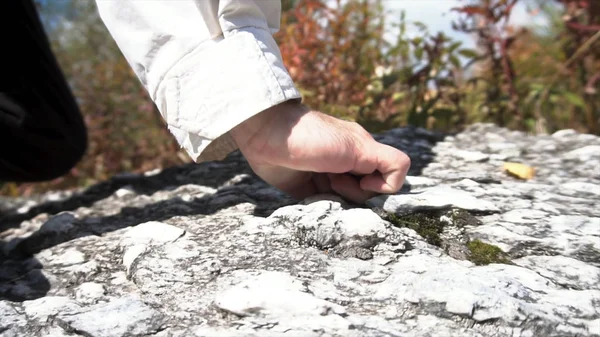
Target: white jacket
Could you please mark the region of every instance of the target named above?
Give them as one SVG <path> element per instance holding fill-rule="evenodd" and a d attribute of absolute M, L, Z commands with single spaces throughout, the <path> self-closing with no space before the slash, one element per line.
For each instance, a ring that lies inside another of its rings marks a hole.
<path fill-rule="evenodd" d="M 178 142 L 195 161 L 219 160 L 237 148 L 228 133 L 233 127 L 261 111 L 290 99 L 301 99 L 300 94 L 283 64 L 279 49 L 272 35 L 280 29 L 281 0 L 96 0 L 100 16 L 130 65 L 148 92 Z"/>

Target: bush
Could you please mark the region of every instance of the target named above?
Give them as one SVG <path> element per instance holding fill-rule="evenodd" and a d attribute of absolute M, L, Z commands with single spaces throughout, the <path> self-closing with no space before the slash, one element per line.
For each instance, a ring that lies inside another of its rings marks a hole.
<path fill-rule="evenodd" d="M 299 0 L 284 16 L 283 29 L 278 36 L 285 62 L 297 83 L 303 90 L 307 103 L 330 114 L 357 121 L 373 132 L 408 124 L 449 131 L 455 130 L 474 122 L 492 122 L 501 126 L 533 132 L 545 133 L 567 128 L 598 134 L 599 104 L 597 87 L 600 82 L 599 34 L 600 28 L 600 1 L 587 1 L 556 0 L 549 5 L 547 1 L 503 0 L 475 0 L 453 9 L 459 16 L 453 24 L 454 30 L 475 35 L 477 50 L 466 49 L 440 32 L 431 34 L 421 22 L 407 22 L 402 13 L 395 42 L 384 41 L 384 14 L 380 0 L 350 0 L 329 8 L 320 0 Z M 548 17 L 551 23 L 546 29 L 531 27 L 513 27 L 508 23 L 514 7 L 519 1 L 531 5 L 532 11 Z M 414 38 L 407 37 L 407 25 L 417 26 L 421 34 Z"/>
<path fill-rule="evenodd" d="M 466 66 L 461 66 L 460 55 L 473 55 L 475 51 L 461 48 L 461 43 L 452 40 L 441 32 L 432 35 L 421 22 L 407 23 L 403 14 L 399 23 L 395 26 L 398 30 L 397 40 L 392 43 L 384 39 L 385 15 L 381 1 L 352 1 L 329 8 L 321 0 L 301 0 L 289 11 L 284 14 L 282 22 L 283 29 L 276 35 L 285 63 L 296 83 L 301 89 L 307 104 L 326 113 L 358 122 L 373 132 L 406 124 L 447 130 L 463 124 L 466 110 L 461 104 L 465 93 L 460 86 Z M 419 28 L 421 35 L 412 39 L 407 36 L 407 25 L 413 25 Z"/>

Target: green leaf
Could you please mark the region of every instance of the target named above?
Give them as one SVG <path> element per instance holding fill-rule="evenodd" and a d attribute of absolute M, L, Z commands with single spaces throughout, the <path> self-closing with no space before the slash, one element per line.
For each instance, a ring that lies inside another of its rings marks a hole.
<path fill-rule="evenodd" d="M 412 23 L 415 25 L 418 29 L 419 27 L 419 30 L 423 32 L 427 31 L 427 26 L 423 23 L 419 21 L 416 21 Z"/>
<path fill-rule="evenodd" d="M 539 92 L 544 89 L 544 85 L 542 84 L 536 83 L 532 83 L 530 86 L 531 90 L 538 92 Z"/>
<path fill-rule="evenodd" d="M 416 48 L 414 51 L 414 56 L 418 59 L 422 59 L 423 53 L 423 48 Z"/>
<path fill-rule="evenodd" d="M 453 52 L 459 47 L 462 45 L 462 42 L 458 41 L 453 43 L 448 47 L 448 53 L 452 53 Z"/>
<path fill-rule="evenodd" d="M 462 68 L 461 63 L 459 59 L 456 55 L 451 55 L 453 54 L 449 55 L 449 60 L 452 65 L 457 68 Z"/>
<path fill-rule="evenodd" d="M 575 106 L 582 108 L 585 107 L 585 102 L 583 98 L 577 94 L 572 92 L 564 92 L 563 95 L 569 102 Z"/>
<path fill-rule="evenodd" d="M 535 130 L 536 121 L 533 118 L 529 118 L 525 120 L 525 124 L 528 130 L 533 131 Z"/>
<path fill-rule="evenodd" d="M 411 40 L 411 41 L 414 46 L 416 46 L 420 45 L 423 41 L 424 40 L 420 37 L 416 37 Z"/>
<path fill-rule="evenodd" d="M 532 89 L 526 96 L 524 100 L 524 103 L 527 105 L 531 104 L 534 100 L 538 98 L 538 97 L 541 92 L 541 88 L 540 90 L 534 89 Z"/>
<path fill-rule="evenodd" d="M 476 50 L 470 49 L 462 49 L 458 50 L 458 52 L 461 56 L 469 58 L 475 58 L 479 56 L 478 52 Z"/>
<path fill-rule="evenodd" d="M 395 92 L 394 94 L 393 92 L 392 99 L 395 103 L 396 102 L 402 99 L 406 96 L 406 93 L 404 92 Z"/>

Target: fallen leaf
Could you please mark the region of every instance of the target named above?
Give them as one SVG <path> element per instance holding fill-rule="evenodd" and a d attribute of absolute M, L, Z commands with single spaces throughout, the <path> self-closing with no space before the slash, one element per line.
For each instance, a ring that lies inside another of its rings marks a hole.
<path fill-rule="evenodd" d="M 504 171 L 511 175 L 521 179 L 528 180 L 533 178 L 535 174 L 535 168 L 524 164 L 511 162 L 505 162 L 503 167 Z"/>

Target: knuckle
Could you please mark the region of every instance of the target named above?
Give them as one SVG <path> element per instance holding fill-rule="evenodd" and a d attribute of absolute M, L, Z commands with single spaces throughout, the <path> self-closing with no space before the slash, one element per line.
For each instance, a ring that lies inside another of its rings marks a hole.
<path fill-rule="evenodd" d="M 359 135 L 363 137 L 371 138 L 371 136 L 369 132 L 360 124 L 356 122 L 349 122 L 351 123 L 350 125 L 351 129 Z"/>
<path fill-rule="evenodd" d="M 400 152 L 400 161 L 402 162 L 403 166 L 405 166 L 407 171 L 410 168 L 411 164 L 411 159 L 406 153 L 402 152 Z"/>
<path fill-rule="evenodd" d="M 358 131 L 361 127 L 357 122 L 352 121 L 348 121 L 347 124 L 350 130 L 354 131 Z"/>

